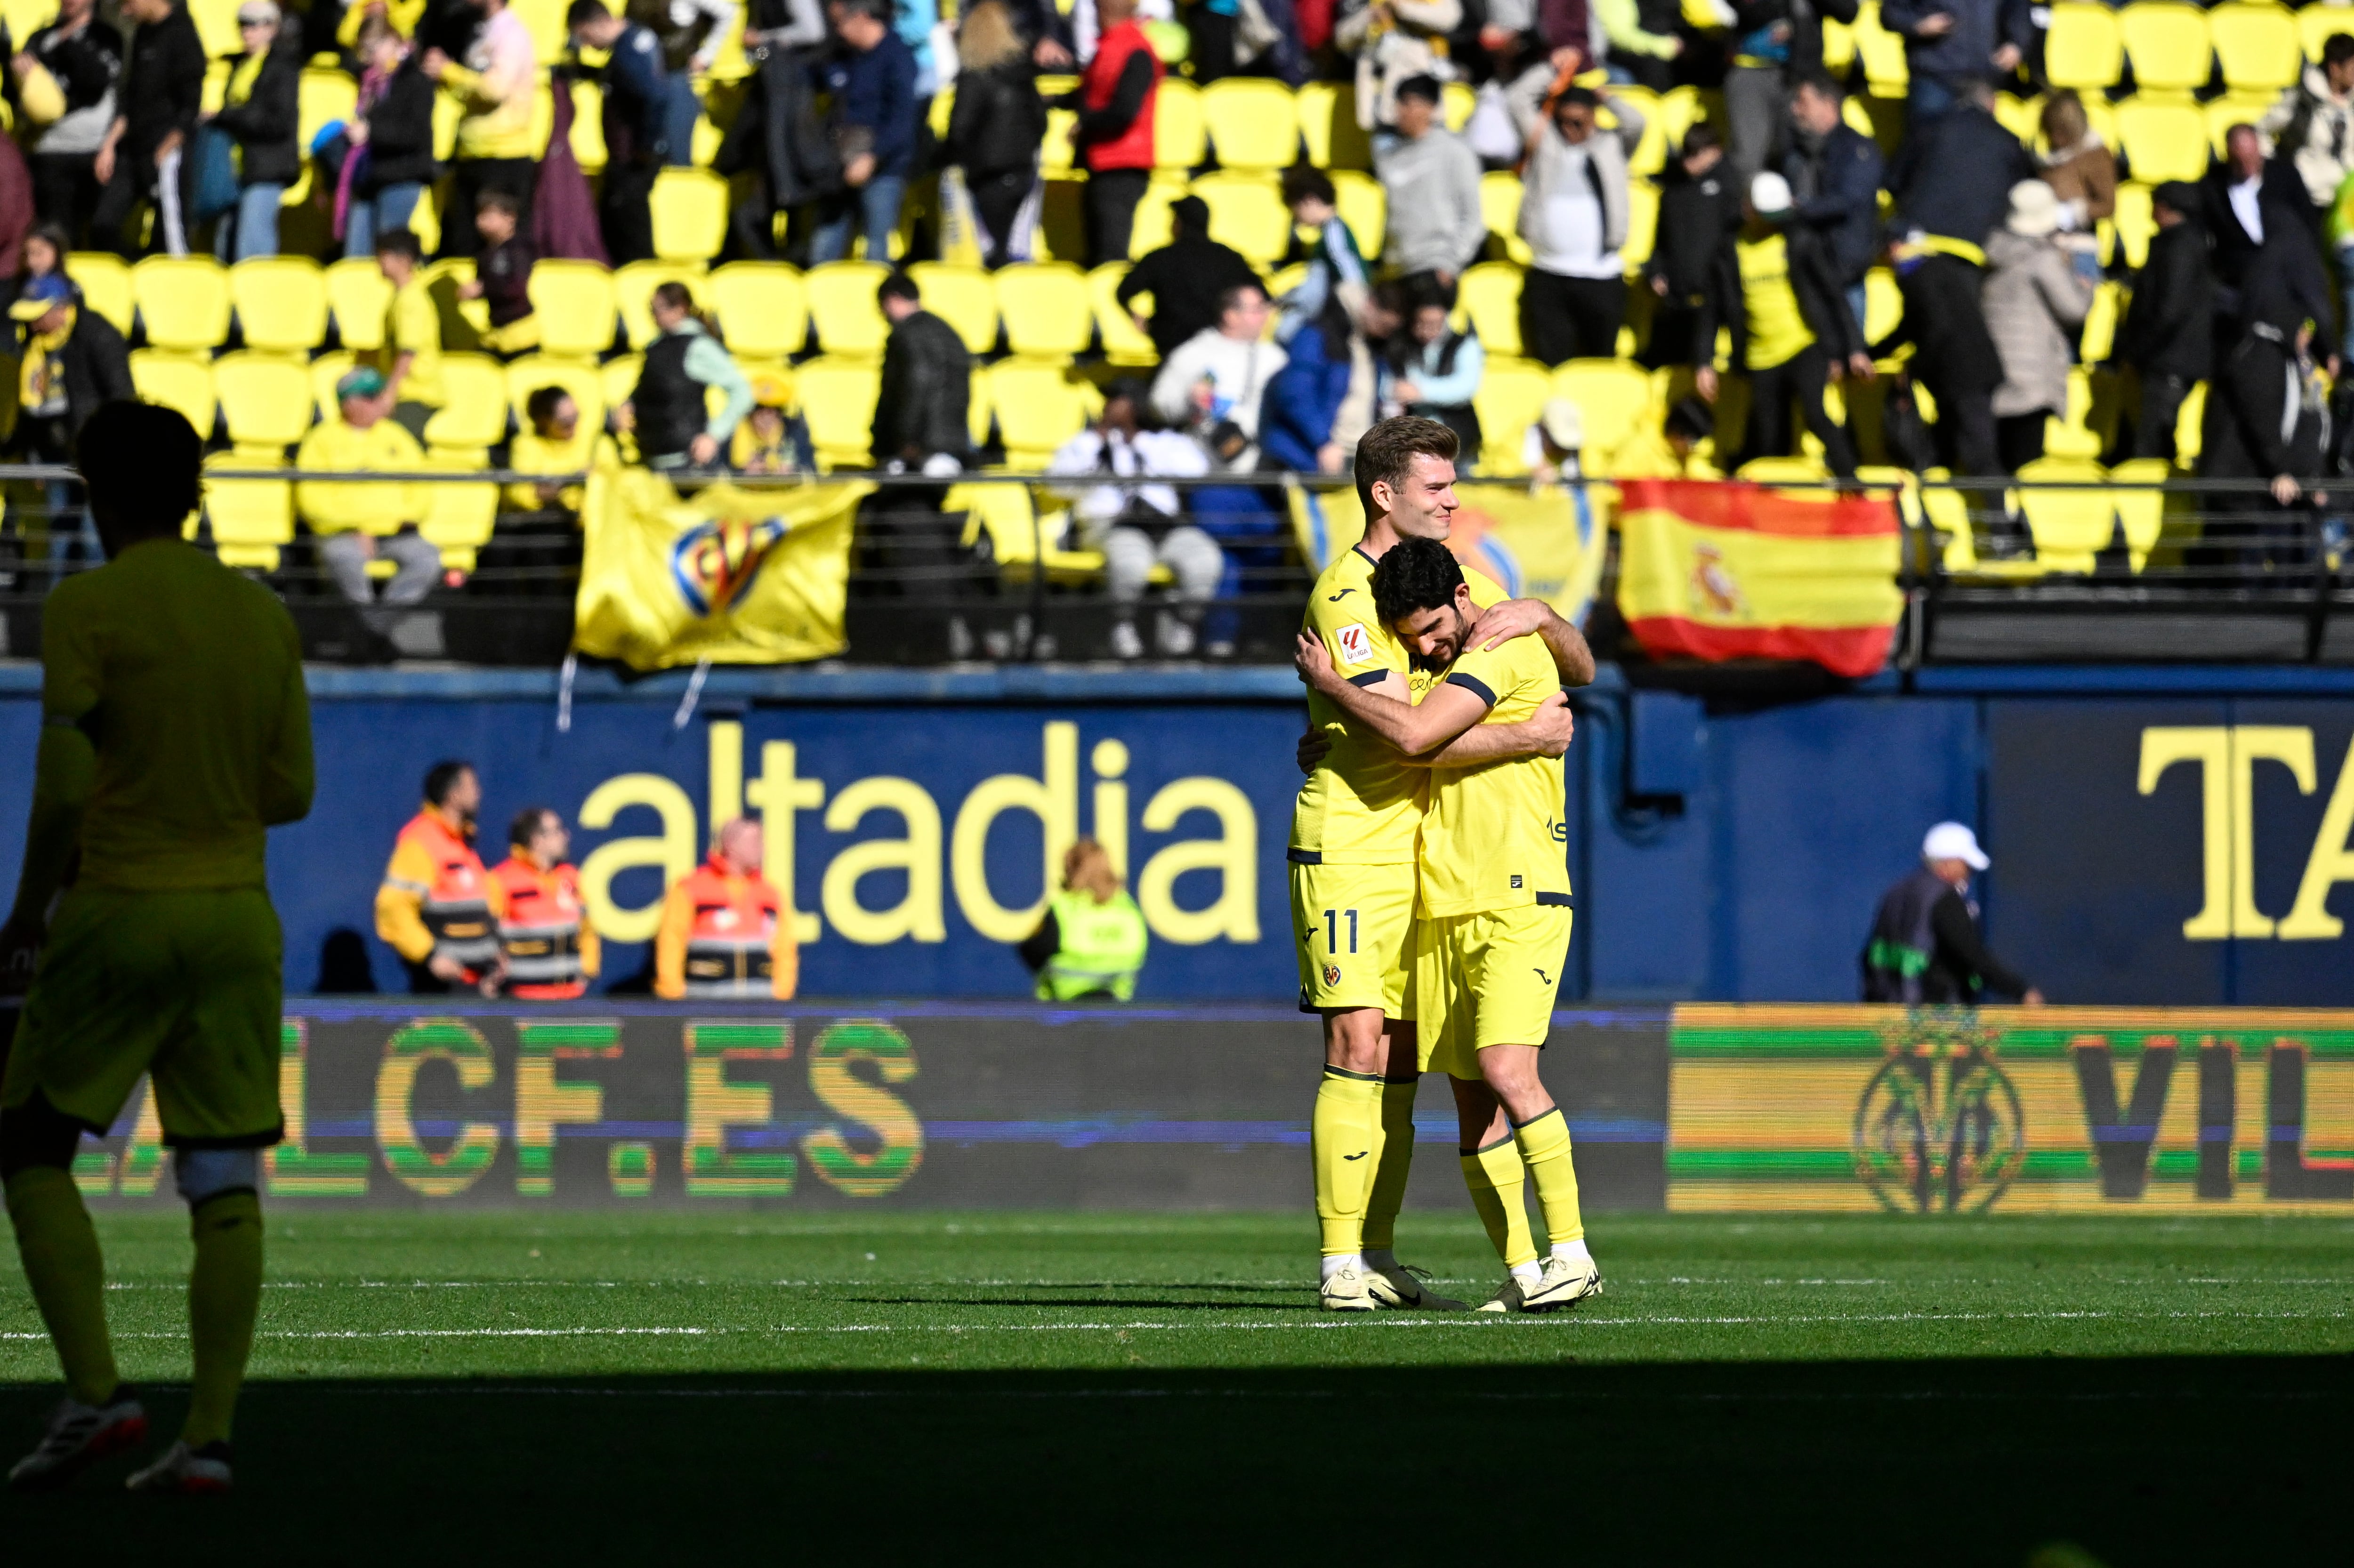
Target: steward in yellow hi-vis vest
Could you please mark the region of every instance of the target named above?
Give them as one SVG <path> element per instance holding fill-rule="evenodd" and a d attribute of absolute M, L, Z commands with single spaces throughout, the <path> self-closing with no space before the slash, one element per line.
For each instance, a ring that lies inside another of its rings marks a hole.
<path fill-rule="evenodd" d="M 534 806 L 517 814 L 510 829 L 511 855 L 489 874 L 505 900 L 499 933 L 507 965 L 507 994 L 520 1000 L 567 1000 L 580 997 L 601 966 L 598 934 L 587 921 L 575 867 L 564 860 L 569 835 L 556 811 Z"/>
<path fill-rule="evenodd" d="M 662 998 L 768 998 L 790 1000 L 798 985 L 798 946 L 791 921 L 776 889 L 761 873 L 765 843 L 758 821 L 739 817 L 722 827 L 709 858 L 669 891 L 656 937 L 655 993 Z"/>
<path fill-rule="evenodd" d="M 451 761 L 437 764 L 425 778 L 425 805 L 400 832 L 375 904 L 377 935 L 395 948 L 409 969 L 413 991 L 422 995 L 466 989 L 493 991 L 505 974 L 497 926 L 504 912 L 504 890 L 488 874 L 473 847 L 474 824 L 482 796 L 479 780 L 470 764 Z"/>
<path fill-rule="evenodd" d="M 1119 873 L 1100 843 L 1089 838 L 1075 842 L 1065 857 L 1064 890 L 1053 896 L 1039 927 L 1017 948 L 1022 959 L 1036 973 L 1035 996 L 1045 1001 L 1130 1001 L 1150 943 L 1142 912 L 1122 886 Z"/>

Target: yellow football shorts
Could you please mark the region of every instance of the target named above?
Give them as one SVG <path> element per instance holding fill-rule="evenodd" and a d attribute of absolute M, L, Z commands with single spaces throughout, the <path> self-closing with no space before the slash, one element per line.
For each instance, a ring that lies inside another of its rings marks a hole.
<path fill-rule="evenodd" d="M 1377 1007 L 1390 1019 L 1413 1019 L 1412 950 L 1418 873 L 1412 863 L 1394 864 L 1292 864 L 1289 869 L 1293 930 L 1301 984 L 1300 1005 L 1304 1012 Z"/>
<path fill-rule="evenodd" d="M 1532 906 L 1489 912 L 1418 920 L 1416 941 L 1416 993 L 1419 1014 L 1418 1044 L 1422 1068 L 1469 1080 L 1480 1078 L 1476 1052 L 1494 1044 L 1544 1044 L 1570 942 L 1573 910 L 1564 906 Z"/>
<path fill-rule="evenodd" d="M 146 893 L 85 887 L 69 891 L 60 906 L 35 975 L 0 1091 L 0 1105 L 21 1107 L 38 1090 L 60 1111 L 95 1128 L 111 1125 L 143 1073 L 151 1073 L 167 1144 L 236 1147 L 274 1144 L 282 1134 L 279 1086 L 282 936 L 268 895 L 261 888 Z"/>

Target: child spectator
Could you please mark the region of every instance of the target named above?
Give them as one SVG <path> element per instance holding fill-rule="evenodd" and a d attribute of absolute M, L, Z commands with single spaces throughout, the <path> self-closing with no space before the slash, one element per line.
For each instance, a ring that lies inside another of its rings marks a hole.
<path fill-rule="evenodd" d="M 506 360 L 539 347 L 540 334 L 527 288 L 535 256 L 529 240 L 519 233 L 520 205 L 510 192 L 492 187 L 478 197 L 475 223 L 482 247 L 476 262 L 476 278 L 460 286 L 460 297 L 485 301 L 492 329 L 480 337 L 483 348 Z"/>
<path fill-rule="evenodd" d="M 814 468 L 805 423 L 790 413 L 791 388 L 783 376 L 764 374 L 751 377 L 753 407 L 730 440 L 729 466 L 740 474 L 790 475 Z"/>
<path fill-rule="evenodd" d="M 377 236 L 375 256 L 380 271 L 395 290 L 385 320 L 381 346 L 360 356 L 376 369 L 383 381 L 383 396 L 392 419 L 421 443 L 427 423 L 444 403 L 440 369 L 440 316 L 419 275 L 422 262 L 421 245 L 413 231 L 399 228 Z"/>
<path fill-rule="evenodd" d="M 1316 319 L 1335 293 L 1353 318 L 1363 309 L 1369 285 L 1369 270 L 1351 230 L 1337 214 L 1337 194 L 1329 176 L 1321 170 L 1303 164 L 1284 172 L 1281 185 L 1282 199 L 1292 216 L 1294 233 L 1288 260 L 1305 262 L 1306 277 L 1282 302 L 1277 340 L 1286 342 L 1304 324 Z M 1296 235 L 1302 230 L 1315 236 L 1304 248 Z"/>

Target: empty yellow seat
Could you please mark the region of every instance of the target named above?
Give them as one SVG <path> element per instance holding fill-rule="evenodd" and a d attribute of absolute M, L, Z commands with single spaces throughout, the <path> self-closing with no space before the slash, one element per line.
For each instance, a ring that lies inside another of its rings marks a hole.
<path fill-rule="evenodd" d="M 1521 268 L 1506 262 L 1481 262 L 1467 270 L 1459 282 L 1458 305 L 1490 355 L 1517 356 L 1522 349 L 1518 313 L 1522 278 Z"/>
<path fill-rule="evenodd" d="M 1093 340 L 1095 325 L 1086 275 L 1066 261 L 1008 265 L 995 273 L 992 280 L 998 312 L 1002 321 L 1009 347 L 1015 355 L 1065 359 L 1086 352 Z"/>
<path fill-rule="evenodd" d="M 381 346 L 383 328 L 393 291 L 372 259 L 351 259 L 335 261 L 324 270 L 324 289 L 338 338 L 346 350 L 370 350 Z"/>
<path fill-rule="evenodd" d="M 1167 171 L 1155 171 L 1134 210 L 1128 256 L 1134 260 L 1170 243 L 1173 233 L 1172 204 L 1190 193 L 1182 176 Z"/>
<path fill-rule="evenodd" d="M 1621 251 L 1623 267 L 1630 278 L 1637 276 L 1655 249 L 1659 206 L 1659 193 L 1657 186 L 1649 182 L 1632 182 L 1628 190 L 1628 230 Z M 1520 254 L 1525 254 L 1527 248 L 1515 238 L 1514 242 L 1520 244 Z"/>
<path fill-rule="evenodd" d="M 1221 170 L 1203 175 L 1193 183 L 1192 192 L 1209 206 L 1211 238 L 1235 249 L 1260 269 L 1269 267 L 1282 257 L 1290 243 L 1292 224 L 1288 211 L 1282 203 L 1277 178 L 1267 174 Z"/>
<path fill-rule="evenodd" d="M 2190 91 L 2205 86 L 2211 72 L 2211 46 L 2205 14 L 2197 7 L 2169 0 L 2137 0 L 2118 13 L 2118 25 L 2139 91 Z"/>
<path fill-rule="evenodd" d="M 2203 112 L 2186 100 L 2179 102 L 2136 98 L 2117 107 L 2117 129 L 2135 179 L 2147 185 L 2172 180 L 2196 181 L 2205 174 L 2211 158 Z"/>
<path fill-rule="evenodd" d="M 1370 139 L 1356 119 L 1353 85 L 1345 82 L 1312 81 L 1302 85 L 1294 95 L 1299 133 L 1308 164 L 1323 169 L 1369 170 L 1372 166 Z"/>
<path fill-rule="evenodd" d="M 1087 274 L 1088 297 L 1108 363 L 1122 366 L 1150 366 L 1158 364 L 1158 354 L 1149 334 L 1140 328 L 1117 299 L 1117 289 L 1130 268 L 1127 261 L 1112 261 L 1097 267 Z"/>
<path fill-rule="evenodd" d="M 2137 270 L 2145 264 L 2147 244 L 2157 230 L 2152 210 L 2152 185 L 2136 179 L 2121 183 L 2116 190 L 2115 214 L 2101 225 L 2112 242 L 2113 256 L 2121 255 L 2128 266 Z"/>
<path fill-rule="evenodd" d="M 429 447 L 486 448 L 504 440 L 507 432 L 509 402 L 507 375 L 498 361 L 482 354 L 455 353 L 443 355 L 441 366 L 445 401 L 426 425 L 426 441 Z"/>
<path fill-rule="evenodd" d="M 1182 78 L 1165 77 L 1154 97 L 1153 120 L 1156 167 L 1179 171 L 1190 170 L 1205 161 L 1207 151 L 1207 129 L 1199 90 Z"/>
<path fill-rule="evenodd" d="M 596 356 L 611 347 L 615 333 L 616 306 L 611 273 L 593 262 L 567 260 L 542 260 L 533 267 L 527 291 L 540 325 L 542 351 L 550 354 Z"/>
<path fill-rule="evenodd" d="M 2283 5 L 2254 0 L 2229 0 L 2206 13 L 2211 39 L 2228 89 L 2234 91 L 2276 92 L 2296 83 L 2304 62 L 2296 16 Z"/>
<path fill-rule="evenodd" d="M 1339 169 L 1329 172 L 1335 191 L 1336 211 L 1349 229 L 1363 259 L 1372 260 L 1380 255 L 1386 233 L 1386 191 L 1371 175 L 1355 170 Z"/>
<path fill-rule="evenodd" d="M 328 314 L 328 300 L 324 271 L 316 262 L 301 256 L 275 256 L 245 260 L 230 268 L 228 286 L 239 331 L 247 349 L 306 354 L 325 341 Z"/>
<path fill-rule="evenodd" d="M 209 257 L 150 256 L 131 267 L 132 296 L 151 347 L 168 350 L 208 351 L 219 346 L 228 336 L 230 298 L 227 270 Z"/>
<path fill-rule="evenodd" d="M 917 287 L 923 308 L 949 323 L 972 355 L 985 354 L 993 349 L 998 334 L 998 307 L 996 292 L 989 273 L 980 269 L 919 261 L 907 270 Z"/>
<path fill-rule="evenodd" d="M 2342 33 L 2354 37 L 2354 15 L 2344 7 L 2317 3 L 2304 5 L 2293 12 L 2304 56 L 2316 63 L 2321 59 L 2328 37 Z"/>
<path fill-rule="evenodd" d="M 249 351 L 226 355 L 212 365 L 213 387 L 230 440 L 241 454 L 281 461 L 287 449 L 298 443 L 313 421 L 313 397 L 308 364 L 293 356 Z"/>
<path fill-rule="evenodd" d="M 784 357 L 799 352 L 807 341 L 809 326 L 807 304 L 800 270 L 781 262 L 740 261 L 722 266 L 710 275 L 704 295 L 716 316 L 731 351 L 740 355 Z"/>
<path fill-rule="evenodd" d="M 2107 88 L 2122 75 L 2125 45 L 2115 10 L 2089 0 L 2062 0 L 2051 7 L 2051 22 L 2045 43 L 2046 73 L 2053 87 L 2089 91 Z"/>
<path fill-rule="evenodd" d="M 869 465 L 872 442 L 872 426 L 880 388 L 880 367 L 868 357 L 844 358 L 827 354 L 801 365 L 797 371 L 800 400 L 821 468 Z"/>
<path fill-rule="evenodd" d="M 243 47 L 237 21 L 240 0 L 190 0 L 188 11 L 207 56 L 217 59 L 242 54 Z"/>
<path fill-rule="evenodd" d="M 228 567 L 268 572 L 278 568 L 282 547 L 292 541 L 294 530 L 292 486 L 288 481 L 215 478 L 207 474 L 203 507 L 219 560 Z M 272 460 L 257 455 L 224 451 L 206 458 L 206 469 L 270 467 Z"/>
<path fill-rule="evenodd" d="M 881 262 L 839 261 L 811 268 L 803 277 L 811 322 L 821 346 L 827 355 L 853 355 L 879 357 L 889 327 L 880 309 L 875 291 L 889 271 Z"/>
<path fill-rule="evenodd" d="M 1529 248 L 1517 233 L 1523 192 L 1520 175 L 1509 171 L 1492 171 L 1483 175 L 1480 188 L 1482 217 L 1491 245 L 1514 262 L 1525 267 L 1530 258 Z M 1629 195 L 1639 189 L 1651 191 L 1655 228 L 1657 202 L 1657 189 L 1645 181 L 1629 182 Z M 1630 242 L 1626 251 L 1630 257 L 1649 255 L 1648 249 L 1638 250 Z"/>
<path fill-rule="evenodd" d="M 143 349 L 131 354 L 128 360 L 133 385 L 141 399 L 176 409 L 188 418 L 201 439 L 209 439 L 215 424 L 216 401 L 210 361 L 200 355 L 154 349 Z"/>
<path fill-rule="evenodd" d="M 2121 318 L 2123 288 L 2114 280 L 2099 284 L 2083 326 L 2081 336 L 2081 360 L 2087 365 L 2097 365 L 2108 359 L 2113 347 L 2115 330 Z"/>
<path fill-rule="evenodd" d="M 496 484 L 435 482 L 411 487 L 424 501 L 423 515 L 419 519 L 419 534 L 440 549 L 444 568 L 462 572 L 473 571 L 480 549 L 490 542 L 495 524 L 499 493 Z M 435 445 L 426 454 L 424 468 L 446 471 L 474 471 L 488 468 L 488 453 L 478 448 Z"/>
<path fill-rule="evenodd" d="M 334 390 L 336 383 L 351 370 L 355 361 L 355 355 L 347 350 L 321 355 L 311 361 L 308 369 L 314 407 L 313 423 L 334 418 L 338 412 L 338 404 Z"/>
<path fill-rule="evenodd" d="M 1901 291 L 1892 270 L 1885 266 L 1874 266 L 1865 275 L 1866 309 L 1864 329 L 1867 344 L 1876 343 L 1896 329 L 1902 318 L 1903 302 Z"/>
<path fill-rule="evenodd" d="M 1020 471 L 1042 471 L 1057 448 L 1086 427 L 1101 402 L 1091 383 L 1060 366 L 1013 360 L 988 369 L 989 395 L 1010 467 Z"/>
<path fill-rule="evenodd" d="M 2108 546 L 2115 530 L 2115 508 L 2109 492 L 2103 488 L 2041 488 L 2038 482 L 2098 487 L 2105 484 L 2108 475 L 2097 463 L 2066 457 L 2046 457 L 2022 466 L 2016 493 L 2036 546 L 2037 563 L 2048 572 L 2091 574 L 2097 554 Z"/>
<path fill-rule="evenodd" d="M 603 389 L 605 406 L 610 409 L 617 409 L 620 405 L 632 399 L 637 383 L 642 372 L 643 355 L 631 353 L 604 362 L 597 367 Z"/>
<path fill-rule="evenodd" d="M 1901 98 L 1909 85 L 1909 66 L 1905 55 L 1903 39 L 1881 25 L 1879 0 L 1863 0 L 1850 31 L 1856 54 L 1863 60 L 1869 90 L 1876 97 Z"/>
<path fill-rule="evenodd" d="M 717 255 L 726 242 L 729 207 L 728 180 L 706 169 L 672 166 L 659 171 L 649 197 L 655 256 L 662 260 L 702 262 Z"/>
<path fill-rule="evenodd" d="M 130 267 L 122 258 L 107 252 L 75 251 L 68 256 L 65 268 L 68 277 L 81 291 L 85 302 L 127 337 L 132 334 L 134 316 Z"/>
<path fill-rule="evenodd" d="M 1552 378 L 1543 365 L 1500 356 L 1491 349 L 1481 382 L 1474 396 L 1474 407 L 1480 422 L 1483 442 L 1480 468 L 1485 474 L 1509 476 L 1527 473 L 1525 445 L 1528 429 L 1538 419 L 1552 391 Z"/>
<path fill-rule="evenodd" d="M 1596 462 L 1606 461 L 1651 414 L 1650 377 L 1640 366 L 1624 360 L 1590 358 L 1566 360 L 1553 372 L 1551 396 L 1565 397 L 1577 405 L 1584 418 L 1585 449 Z"/>
<path fill-rule="evenodd" d="M 1209 139 L 1222 167 L 1232 170 L 1280 171 L 1296 162 L 1299 145 L 1298 111 L 1290 90 L 1276 80 L 1263 78 L 1230 77 L 1212 83 L 1201 92 L 1200 101 Z"/>
<path fill-rule="evenodd" d="M 663 284 L 675 281 L 685 285 L 699 310 L 705 305 L 707 281 L 700 263 L 652 260 L 628 264 L 611 273 L 611 288 L 630 348 L 642 352 L 660 333 L 652 315 L 652 300 L 656 290 Z"/>
<path fill-rule="evenodd" d="M 574 397 L 583 427 L 597 428 L 604 425 L 607 402 L 606 389 L 599 366 L 594 361 L 535 355 L 513 360 L 505 367 L 506 398 L 518 429 L 531 429 L 526 407 L 532 396 L 545 387 L 560 387 Z"/>

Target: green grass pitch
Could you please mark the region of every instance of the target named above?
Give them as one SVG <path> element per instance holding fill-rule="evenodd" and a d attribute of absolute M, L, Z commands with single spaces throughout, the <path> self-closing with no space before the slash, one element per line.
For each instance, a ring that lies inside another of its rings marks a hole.
<path fill-rule="evenodd" d="M 1314 1231 L 1302 1216 L 832 1213 L 338 1213 L 273 1207 L 269 1287 L 239 1433 L 239 1492 L 205 1504 L 127 1499 L 116 1460 L 58 1497 L 0 1497 L 0 1538 L 19 1563 L 44 1542 L 99 1561 L 130 1551 L 170 1562 L 695 1561 L 717 1549 L 788 1563 L 811 1546 L 875 1559 L 1320 1560 L 1332 1552 L 1574 1563 L 1850 1562 L 2019 1565 L 2059 1542 L 2107 1564 L 2323 1563 L 2354 1560 L 2345 1479 L 2354 1397 L 2354 1224 L 2342 1220 L 1834 1219 L 1596 1215 L 1590 1234 L 1608 1293 L 1575 1314 L 1512 1319 L 1320 1316 L 1308 1288 Z M 184 1220 L 161 1213 L 101 1215 L 119 1352 L 166 1436 L 184 1404 Z M 0 1443 L 28 1447 L 55 1387 L 52 1358 L 13 1261 L 0 1272 Z M 1483 1295 L 1495 1268 L 1469 1216 L 1408 1215 L 1401 1247 L 1456 1295 Z"/>

